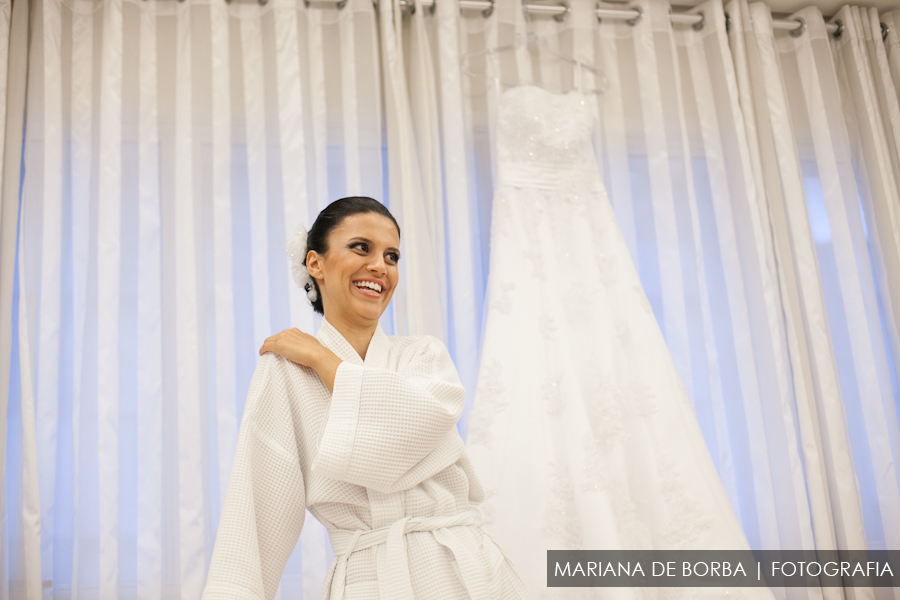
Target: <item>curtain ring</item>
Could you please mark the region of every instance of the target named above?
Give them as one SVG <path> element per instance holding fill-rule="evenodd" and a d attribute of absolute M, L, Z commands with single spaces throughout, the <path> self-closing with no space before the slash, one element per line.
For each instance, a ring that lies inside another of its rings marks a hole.
<path fill-rule="evenodd" d="M 806 31 L 807 25 L 805 20 L 801 18 L 794 19 L 800 24 L 795 28 L 790 30 L 791 37 L 800 37 Z"/>
<path fill-rule="evenodd" d="M 494 10 L 495 6 L 495 0 L 489 0 L 490 4 L 490 6 L 482 11 L 483 18 L 487 18 L 491 16 Z M 461 8 L 460 11 L 462 10 Z"/>
<path fill-rule="evenodd" d="M 625 23 L 631 26 L 636 26 L 641 20 L 643 15 L 643 11 L 640 6 L 631 6 L 630 9 L 635 11 L 639 14 L 633 18 L 625 21 Z"/>
<path fill-rule="evenodd" d="M 832 33 L 832 37 L 836 39 L 840 39 L 844 31 L 845 26 L 841 20 L 839 18 L 833 22 L 836 26 L 836 30 Z"/>
<path fill-rule="evenodd" d="M 336 3 L 336 7 L 338 10 L 342 10 L 347 4 L 348 0 L 341 0 Z"/>
<path fill-rule="evenodd" d="M 570 11 L 569 5 L 564 1 L 562 2 L 558 2 L 557 6 L 561 6 L 565 9 L 563 13 L 553 15 L 553 19 L 559 23 L 564 23 Z"/>
<path fill-rule="evenodd" d="M 725 17 L 725 22 L 726 32 L 730 32 L 731 20 L 730 15 L 726 12 L 724 13 Z"/>
<path fill-rule="evenodd" d="M 691 25 L 694 31 L 700 31 L 704 28 L 705 22 L 705 15 L 703 11 L 698 11 L 698 15 L 702 18 L 697 22 Z"/>
<path fill-rule="evenodd" d="M 880 24 L 882 35 L 882 41 L 885 43 L 890 32 L 890 27 L 883 22 L 880 23 Z"/>
<path fill-rule="evenodd" d="M 602 20 L 600 16 L 596 14 L 596 10 L 600 10 L 600 5 L 599 0 L 595 3 L 595 14 L 598 24 L 602 24 Z"/>

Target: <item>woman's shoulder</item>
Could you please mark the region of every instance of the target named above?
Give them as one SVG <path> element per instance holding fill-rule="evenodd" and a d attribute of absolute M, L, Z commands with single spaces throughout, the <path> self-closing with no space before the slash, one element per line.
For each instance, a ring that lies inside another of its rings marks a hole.
<path fill-rule="evenodd" d="M 281 387 L 290 386 L 291 382 L 306 379 L 314 375 L 314 370 L 293 362 L 273 352 L 266 352 L 260 357 L 255 370 L 251 384 L 251 390 L 255 385 L 268 387 L 272 386 Z"/>

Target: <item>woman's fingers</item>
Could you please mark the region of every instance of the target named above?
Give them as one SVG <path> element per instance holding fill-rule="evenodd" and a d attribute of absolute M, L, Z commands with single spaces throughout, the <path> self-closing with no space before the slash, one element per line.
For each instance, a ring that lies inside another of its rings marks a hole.
<path fill-rule="evenodd" d="M 259 351 L 260 357 L 267 352 L 273 352 L 296 363 L 306 365 L 315 348 L 320 345 L 316 338 L 296 328 L 291 328 L 266 338 Z"/>
<path fill-rule="evenodd" d="M 266 339 L 261 347 L 259 352 L 260 356 L 269 351 L 275 352 L 276 345 L 281 334 L 277 334 Z"/>

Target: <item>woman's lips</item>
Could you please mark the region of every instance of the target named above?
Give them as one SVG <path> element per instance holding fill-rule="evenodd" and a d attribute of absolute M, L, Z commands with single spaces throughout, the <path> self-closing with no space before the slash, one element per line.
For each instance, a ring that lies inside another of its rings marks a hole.
<path fill-rule="evenodd" d="M 369 288 L 353 285 L 354 288 L 363 295 L 367 297 L 375 298 L 379 298 L 383 292 L 379 293 Z"/>

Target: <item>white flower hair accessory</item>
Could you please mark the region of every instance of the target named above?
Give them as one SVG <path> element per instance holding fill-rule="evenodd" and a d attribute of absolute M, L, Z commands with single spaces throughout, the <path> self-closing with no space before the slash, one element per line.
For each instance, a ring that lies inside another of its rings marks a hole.
<path fill-rule="evenodd" d="M 308 233 L 302 223 L 297 229 L 294 235 L 287 243 L 285 247 L 285 251 L 291 264 L 291 271 L 293 279 L 298 286 L 306 291 L 306 295 L 310 302 L 315 302 L 318 296 L 313 279 L 304 263 L 307 253 L 307 239 Z"/>

